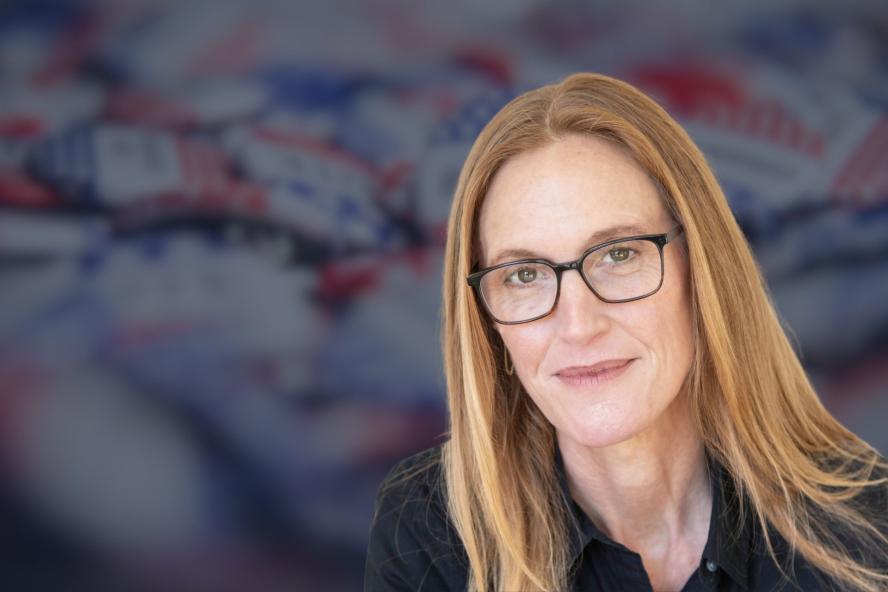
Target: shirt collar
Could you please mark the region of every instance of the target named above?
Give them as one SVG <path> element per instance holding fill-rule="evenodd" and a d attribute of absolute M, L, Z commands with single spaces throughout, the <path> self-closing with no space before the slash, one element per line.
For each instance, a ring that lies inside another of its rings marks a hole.
<path fill-rule="evenodd" d="M 707 455 L 713 498 L 709 532 L 703 554 L 703 561 L 712 561 L 743 589 L 748 588 L 748 567 L 751 545 L 751 527 L 749 514 L 741 525 L 738 507 L 738 501 L 732 481 L 726 470 Z M 562 493 L 573 518 L 571 526 L 570 553 L 571 563 L 575 565 L 589 544 L 593 541 L 621 548 L 626 548 L 611 539 L 592 522 L 570 495 L 562 457 L 556 444 L 555 451 L 556 466 Z"/>
<path fill-rule="evenodd" d="M 741 523 L 739 508 L 739 499 L 729 473 L 719 464 L 710 458 L 709 462 L 711 481 L 713 485 L 713 503 L 709 534 L 703 554 L 704 559 L 713 561 L 744 589 L 748 587 L 748 569 L 752 540 L 752 525 L 748 505 L 746 515 Z"/>

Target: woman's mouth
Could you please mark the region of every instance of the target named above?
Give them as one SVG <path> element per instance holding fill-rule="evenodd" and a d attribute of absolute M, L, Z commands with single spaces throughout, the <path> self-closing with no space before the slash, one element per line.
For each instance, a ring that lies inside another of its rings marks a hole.
<path fill-rule="evenodd" d="M 564 368 L 554 375 L 563 383 L 570 386 L 578 387 L 597 386 L 612 381 L 623 373 L 635 359 L 611 359 L 588 366 L 575 366 Z"/>

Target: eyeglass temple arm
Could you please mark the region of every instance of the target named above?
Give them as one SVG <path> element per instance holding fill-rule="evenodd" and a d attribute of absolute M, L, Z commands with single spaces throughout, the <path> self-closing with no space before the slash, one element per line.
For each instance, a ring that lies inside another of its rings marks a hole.
<path fill-rule="evenodd" d="M 680 224 L 675 225 L 665 236 L 665 242 L 667 243 L 671 241 L 676 237 L 680 235 L 683 231 L 683 226 Z"/>

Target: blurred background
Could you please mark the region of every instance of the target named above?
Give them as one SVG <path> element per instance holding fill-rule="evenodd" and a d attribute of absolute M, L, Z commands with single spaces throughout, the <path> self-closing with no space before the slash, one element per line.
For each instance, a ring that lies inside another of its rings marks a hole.
<path fill-rule="evenodd" d="M 394 461 L 443 440 L 447 425 L 438 327 L 445 222 L 459 167 L 482 125 L 512 96 L 580 70 L 602 72 L 631 81 L 655 97 L 687 128 L 712 163 L 769 282 L 777 306 L 828 409 L 885 454 L 888 447 L 888 3 L 876 1 L 812 2 L 664 3 L 519 0 L 488 3 L 332 0 L 316 4 L 284 1 L 33 1 L 0 3 L 0 577 L 6 590 L 359 590 L 375 489 Z"/>

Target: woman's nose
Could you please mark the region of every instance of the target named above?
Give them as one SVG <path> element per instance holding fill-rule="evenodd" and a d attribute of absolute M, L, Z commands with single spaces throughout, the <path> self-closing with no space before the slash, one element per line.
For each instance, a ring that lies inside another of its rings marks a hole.
<path fill-rule="evenodd" d="M 572 341 L 583 341 L 588 340 L 605 331 L 609 325 L 610 321 L 606 308 L 614 305 L 602 301 L 591 291 L 578 271 L 571 270 L 563 273 L 561 280 L 561 288 L 555 312 L 560 324 L 560 333 L 564 339 Z"/>

